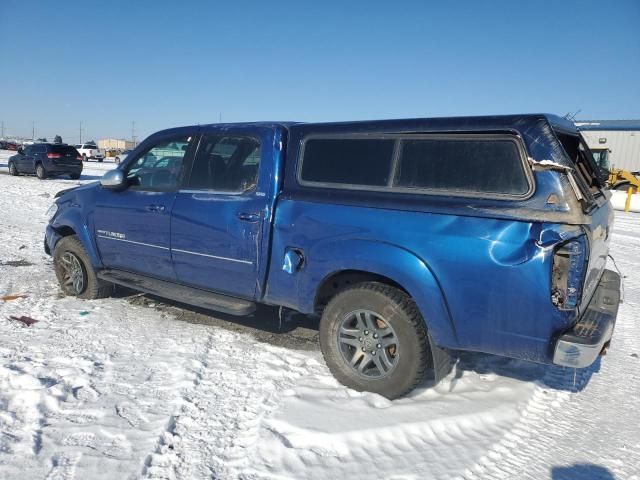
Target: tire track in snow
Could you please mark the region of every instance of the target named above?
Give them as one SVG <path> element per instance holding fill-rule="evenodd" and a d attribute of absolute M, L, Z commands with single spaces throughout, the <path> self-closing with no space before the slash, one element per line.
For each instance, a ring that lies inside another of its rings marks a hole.
<path fill-rule="evenodd" d="M 179 413 L 172 417 L 155 450 L 147 459 L 142 474 L 148 478 L 236 478 L 239 472 L 247 467 L 248 455 L 258 439 L 260 420 L 277 406 L 276 396 L 283 390 L 292 386 L 296 378 L 309 372 L 309 358 L 290 351 L 283 355 L 282 350 L 259 342 L 251 337 L 217 329 L 210 334 L 196 369 L 193 388 L 183 392 L 183 403 Z"/>

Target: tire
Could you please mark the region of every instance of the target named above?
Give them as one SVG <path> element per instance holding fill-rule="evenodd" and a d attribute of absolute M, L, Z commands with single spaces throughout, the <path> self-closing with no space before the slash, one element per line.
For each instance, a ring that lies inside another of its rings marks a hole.
<path fill-rule="evenodd" d="M 103 162 L 103 158 L 98 158 L 98 162 L 101 163 Z"/>
<path fill-rule="evenodd" d="M 119 164 L 120 162 L 120 158 L 116 156 L 114 160 L 116 164 Z"/>
<path fill-rule="evenodd" d="M 76 180 L 80 179 L 81 175 L 80 173 L 73 173 L 69 175 L 72 180 Z"/>
<path fill-rule="evenodd" d="M 9 162 L 8 168 L 10 175 L 14 176 L 18 176 L 19 174 L 19 173 L 14 163 L 15 162 Z"/>
<path fill-rule="evenodd" d="M 346 386 L 359 391 L 370 391 L 392 399 L 402 396 L 416 387 L 422 380 L 428 370 L 433 370 L 432 357 L 425 324 L 414 301 L 403 291 L 382 283 L 367 282 L 352 286 L 337 294 L 329 303 L 324 310 L 320 324 L 320 346 L 327 365 L 337 380 Z M 355 367 L 349 364 L 355 360 Z"/>
<path fill-rule="evenodd" d="M 41 163 L 38 163 L 36 166 L 36 176 L 41 180 L 43 180 L 47 178 L 47 173 L 44 167 Z"/>
<path fill-rule="evenodd" d="M 83 162 L 87 162 L 88 161 L 87 158 L 86 154 L 83 153 L 82 155 L 83 159 Z"/>
<path fill-rule="evenodd" d="M 53 257 L 55 272 L 61 288 L 66 295 L 73 296 L 84 299 L 97 299 L 109 296 L 113 288 L 112 284 L 103 281 L 99 279 L 82 244 L 76 235 L 72 235 L 63 238 L 58 242 L 54 250 Z M 77 276 L 72 275 L 74 271 L 77 272 Z M 77 282 L 73 280 L 78 279 L 82 282 Z"/>

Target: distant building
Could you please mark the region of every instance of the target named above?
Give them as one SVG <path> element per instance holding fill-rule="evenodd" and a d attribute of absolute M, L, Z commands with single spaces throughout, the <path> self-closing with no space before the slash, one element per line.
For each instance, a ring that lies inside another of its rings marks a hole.
<path fill-rule="evenodd" d="M 105 150 L 112 149 L 128 150 L 134 148 L 134 142 L 129 140 L 108 138 L 106 139 L 101 139 L 97 141 L 98 147 Z"/>
<path fill-rule="evenodd" d="M 597 152 L 605 149 L 609 149 L 609 163 L 611 167 L 632 171 L 640 171 L 640 120 L 585 120 L 575 122 L 578 127 L 581 131 L 590 149 Z"/>

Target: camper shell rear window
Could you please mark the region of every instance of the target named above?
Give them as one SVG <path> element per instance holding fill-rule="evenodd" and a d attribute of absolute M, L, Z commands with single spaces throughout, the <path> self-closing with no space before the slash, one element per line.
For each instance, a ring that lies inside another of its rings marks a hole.
<path fill-rule="evenodd" d="M 318 187 L 477 197 L 520 199 L 528 197 L 533 191 L 533 179 L 522 144 L 517 136 L 506 134 L 385 134 L 378 135 L 312 136 L 304 140 L 298 171 L 298 180 L 301 185 Z"/>

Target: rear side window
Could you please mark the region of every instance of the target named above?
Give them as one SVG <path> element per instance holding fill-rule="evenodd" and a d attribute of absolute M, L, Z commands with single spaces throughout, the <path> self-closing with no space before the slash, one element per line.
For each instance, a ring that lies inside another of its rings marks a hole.
<path fill-rule="evenodd" d="M 185 184 L 185 189 L 203 190 L 221 193 L 244 193 L 256 189 L 261 152 L 260 143 L 257 138 L 241 136 L 205 135 L 200 142 L 189 179 Z"/>
<path fill-rule="evenodd" d="M 50 145 L 50 150 L 53 154 L 54 153 L 71 156 L 70 155 L 76 156 L 79 154 L 78 153 L 74 147 L 67 145 L 52 145 L 51 147 Z"/>
<path fill-rule="evenodd" d="M 319 139 L 311 138 L 305 142 L 300 178 L 302 182 L 362 186 L 385 186 L 389 183 L 395 139 Z"/>
<path fill-rule="evenodd" d="M 408 188 L 455 191 L 467 193 L 524 195 L 529 191 L 529 186 L 518 146 L 514 141 L 494 139 L 426 139 L 408 140 L 401 141 L 401 148 L 394 186 Z"/>

